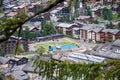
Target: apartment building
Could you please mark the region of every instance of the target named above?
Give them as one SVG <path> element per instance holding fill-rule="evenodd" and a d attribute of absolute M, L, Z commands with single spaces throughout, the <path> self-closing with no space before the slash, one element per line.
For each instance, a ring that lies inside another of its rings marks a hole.
<path fill-rule="evenodd" d="M 103 27 L 99 25 L 85 25 L 87 26 L 82 26 L 84 27 L 80 28 L 80 39 L 82 39 L 86 41 L 87 39 L 87 41 L 90 40 L 94 42 L 99 42 L 104 43 L 108 41 L 114 41 L 118 39 L 120 39 L 120 30 L 116 29 L 106 29 Z"/>
<path fill-rule="evenodd" d="M 55 27 L 58 32 L 58 33 L 62 33 L 64 35 L 72 35 L 72 33 L 73 27 L 77 26 L 75 24 L 65 23 L 61 23 L 59 24 Z"/>
<path fill-rule="evenodd" d="M 28 44 L 27 40 L 26 40 L 21 37 L 17 38 L 19 37 L 11 36 L 8 41 L 1 44 L 1 50 L 3 54 L 12 54 L 14 50 L 16 47 L 17 41 L 20 40 L 21 46 L 24 50 L 26 53 L 28 50 Z"/>
<path fill-rule="evenodd" d="M 117 39 L 120 39 L 120 30 L 116 29 L 105 29 L 99 32 L 100 36 L 100 42 L 103 42 L 104 44 L 104 42 L 112 40 L 113 41 Z"/>

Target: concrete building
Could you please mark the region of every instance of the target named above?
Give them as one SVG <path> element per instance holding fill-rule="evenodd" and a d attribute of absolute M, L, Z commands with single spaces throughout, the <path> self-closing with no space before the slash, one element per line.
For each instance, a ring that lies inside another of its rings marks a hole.
<path fill-rule="evenodd" d="M 64 35 L 71 35 L 72 37 L 72 31 L 74 26 L 75 28 L 75 24 L 65 23 L 61 23 L 56 26 L 56 31 L 57 29 L 58 33 L 62 33 Z"/>
<path fill-rule="evenodd" d="M 19 37 L 11 36 L 7 42 L 1 44 L 1 48 L 2 52 L 4 55 L 7 54 L 12 54 L 15 48 L 18 41 L 19 40 L 20 40 L 21 46 L 24 50 L 26 53 L 28 50 L 28 42 L 24 39 L 21 37 L 17 38 Z"/>
<path fill-rule="evenodd" d="M 91 25 L 87 25 L 80 28 L 80 39 L 82 39 L 86 41 L 86 40 L 89 41 L 89 40 L 95 42 L 99 42 L 104 43 L 108 41 L 114 41 L 118 39 L 120 39 L 120 30 L 116 29 L 105 29 L 105 27 L 101 25 L 97 25 L 89 24 Z"/>

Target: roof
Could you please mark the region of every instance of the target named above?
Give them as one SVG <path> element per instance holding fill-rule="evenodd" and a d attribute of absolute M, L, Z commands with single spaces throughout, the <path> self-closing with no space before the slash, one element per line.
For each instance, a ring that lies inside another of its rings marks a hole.
<path fill-rule="evenodd" d="M 29 61 L 22 69 L 23 71 L 28 72 L 32 72 L 33 74 L 35 67 L 34 65 L 33 67 L 33 62 L 31 61 Z"/>
<path fill-rule="evenodd" d="M 80 30 L 80 28 L 75 28 L 77 27 L 73 28 L 73 30 Z"/>
<path fill-rule="evenodd" d="M 76 58 L 89 61 L 92 62 L 101 62 L 105 61 L 105 58 L 92 55 L 84 54 L 80 53 L 82 54 L 76 53 L 71 54 L 69 57 Z"/>
<path fill-rule="evenodd" d="M 23 26 L 23 29 L 27 28 L 25 27 L 29 28 L 29 31 L 31 31 L 36 28 L 36 29 L 40 30 L 41 28 L 41 22 L 27 22 L 29 23 L 25 23 Z"/>
<path fill-rule="evenodd" d="M 8 5 L 6 6 L 4 7 L 6 8 L 12 8 L 16 5 Z"/>
<path fill-rule="evenodd" d="M 54 54 L 56 55 L 52 55 L 52 59 L 53 59 L 57 61 L 65 61 L 66 59 L 66 57 L 61 54 Z"/>
<path fill-rule="evenodd" d="M 97 33 L 101 31 L 103 28 L 94 28 L 92 29 L 91 30 Z"/>
<path fill-rule="evenodd" d="M 55 9 L 50 12 L 52 14 L 54 14 L 63 9 L 63 7 L 59 7 Z"/>
<path fill-rule="evenodd" d="M 91 11 L 95 11 L 99 9 L 98 7 L 93 7 L 95 8 L 91 9 Z"/>
<path fill-rule="evenodd" d="M 88 26 L 84 26 L 81 28 L 79 29 L 86 30 L 90 30 L 92 28 Z"/>
<path fill-rule="evenodd" d="M 57 25 L 58 27 L 69 28 L 75 24 L 63 23 L 61 23 Z"/>
<path fill-rule="evenodd" d="M 10 36 L 10 38 L 19 39 L 24 39 L 22 37 Z"/>
<path fill-rule="evenodd" d="M 24 72 L 19 70 L 20 71 L 14 71 L 10 74 L 17 80 L 25 80 L 29 79 L 28 75 Z"/>
<path fill-rule="evenodd" d="M 4 57 L 0 56 L 0 62 L 1 64 L 5 64 L 11 59 Z"/>
<path fill-rule="evenodd" d="M 49 61 L 50 59 L 50 57 L 38 56 L 39 59 L 45 61 Z"/>
<path fill-rule="evenodd" d="M 93 56 L 94 55 L 95 55 L 108 58 L 113 59 L 120 59 L 120 54 L 112 52 L 113 51 L 100 51 L 98 52 L 94 52 Z"/>
<path fill-rule="evenodd" d="M 103 30 L 101 31 L 106 33 L 109 32 L 113 34 L 117 34 L 120 30 L 116 29 L 105 29 Z"/>
<path fill-rule="evenodd" d="M 120 7 L 119 6 L 118 4 L 115 4 L 111 7 L 116 8 Z"/>
<path fill-rule="evenodd" d="M 120 47 L 120 39 L 116 40 L 114 43 L 113 41 L 113 45 L 118 46 Z"/>
<path fill-rule="evenodd" d="M 16 7 L 20 8 L 23 8 L 29 4 L 30 3 L 24 3 L 21 5 Z"/>
<path fill-rule="evenodd" d="M 82 25 L 86 26 L 85 25 L 87 24 L 80 21 L 76 20 L 75 19 L 75 23 Z"/>
<path fill-rule="evenodd" d="M 50 57 L 43 56 L 37 55 L 35 55 L 34 58 L 36 58 L 40 60 L 47 61 L 51 60 L 50 59 Z"/>
<path fill-rule="evenodd" d="M 78 19 L 83 19 L 90 18 L 90 16 L 79 16 Z"/>
<path fill-rule="evenodd" d="M 93 31 L 98 32 L 102 29 L 104 29 L 104 26 L 103 25 L 93 24 L 87 24 L 81 28 L 79 29 L 88 30 L 95 30 Z"/>
<path fill-rule="evenodd" d="M 32 64 L 35 64 L 31 61 L 29 61 L 23 68 L 22 70 L 26 72 L 32 72 L 30 73 L 39 72 L 39 69 L 38 69 L 35 71 L 34 71 L 36 67 L 37 66 Z M 44 61 L 49 61 L 51 59 L 48 57 L 40 56 L 36 56 L 34 57 Z"/>
<path fill-rule="evenodd" d="M 115 51 L 120 49 L 120 40 L 116 40 L 115 42 L 111 43 L 107 43 L 96 46 L 96 48 L 92 50 L 93 51 L 89 54 L 91 54 L 103 57 L 113 59 L 120 59 L 120 53 L 115 53 L 117 52 Z M 116 46 L 117 46 L 117 47 L 116 48 Z"/>
<path fill-rule="evenodd" d="M 8 17 L 12 17 L 18 14 L 17 12 L 11 12 L 7 14 Z"/>

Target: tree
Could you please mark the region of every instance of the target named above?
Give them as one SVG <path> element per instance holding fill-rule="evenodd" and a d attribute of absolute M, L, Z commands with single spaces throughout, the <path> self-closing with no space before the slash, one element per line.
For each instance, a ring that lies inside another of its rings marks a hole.
<path fill-rule="evenodd" d="M 111 9 L 108 9 L 108 17 L 107 18 L 109 21 L 113 19 L 113 14 Z"/>
<path fill-rule="evenodd" d="M 35 12 L 36 12 L 43 9 L 43 7 L 39 5 L 35 5 Z"/>
<path fill-rule="evenodd" d="M 40 32 L 42 36 L 45 36 L 55 34 L 56 32 L 54 28 L 52 23 L 50 22 L 44 22 L 46 23 L 42 23 L 42 28 Z"/>
<path fill-rule="evenodd" d="M 16 45 L 17 45 L 13 51 L 14 55 L 18 55 L 23 52 L 24 52 L 24 50 L 22 44 L 18 41 Z"/>
<path fill-rule="evenodd" d="M 62 62 L 58 62 L 53 60 L 49 61 L 47 61 L 41 60 L 36 58 L 34 61 L 34 66 L 39 65 L 39 66 L 35 68 L 35 72 L 37 70 L 39 71 L 39 75 L 43 77 L 43 78 L 46 77 L 46 80 L 51 80 L 54 76 L 56 79 L 57 80 L 70 80 L 68 79 L 75 80 L 119 80 L 120 78 L 119 74 L 120 72 L 120 64 L 119 66 L 120 62 L 119 60 L 112 60 L 112 61 L 110 60 L 104 63 L 78 63 L 79 64 L 75 63 L 70 63 L 66 61 Z"/>
<path fill-rule="evenodd" d="M 95 24 L 98 24 L 99 23 L 97 19 L 93 20 L 94 25 Z"/>
<path fill-rule="evenodd" d="M 107 20 L 108 9 L 106 7 L 102 9 L 102 13 L 104 20 Z"/>
<path fill-rule="evenodd" d="M 37 37 L 40 37 L 40 31 L 38 30 L 36 31 L 35 32 L 35 39 L 37 39 Z"/>
<path fill-rule="evenodd" d="M 102 9 L 102 13 L 104 20 L 112 20 L 113 18 L 113 14 L 111 9 L 107 9 L 106 7 Z"/>
<path fill-rule="evenodd" d="M 10 76 L 7 76 L 0 71 L 0 80 L 16 80 Z"/>
<path fill-rule="evenodd" d="M 2 54 L 2 52 L 0 48 L 0 57 Z"/>
<path fill-rule="evenodd" d="M 63 15 L 63 17 L 58 21 L 61 22 L 70 22 L 70 18 L 69 15 Z"/>
<path fill-rule="evenodd" d="M 19 37 L 21 37 L 27 40 L 30 39 L 30 40 L 34 40 L 36 36 L 36 32 L 34 33 L 34 32 L 30 32 L 29 28 L 26 27 L 25 30 L 22 29 L 20 33 Z M 14 33 L 14 36 L 18 36 L 19 33 L 19 31 L 17 31 Z M 39 34 L 37 33 L 37 34 Z M 38 36 L 38 35 L 37 36 Z"/>
<path fill-rule="evenodd" d="M 111 29 L 113 29 L 113 25 L 111 21 L 109 25 L 108 23 L 106 26 L 106 28 Z"/>
<path fill-rule="evenodd" d="M 89 16 L 93 15 L 92 14 L 90 7 L 87 7 L 87 15 Z"/>
<path fill-rule="evenodd" d="M 60 62 L 62 63 L 56 62 L 52 60 L 50 62 L 38 60 L 37 58 L 37 60 L 35 59 L 34 63 L 38 65 L 36 66 L 39 70 L 41 72 L 42 70 L 41 76 L 46 77 L 48 78 L 46 79 L 50 79 L 53 75 L 52 73 L 51 75 L 51 69 L 53 69 L 55 73 L 56 71 L 56 76 L 54 76 L 58 79 L 56 80 L 63 80 L 63 78 L 65 79 L 72 78 L 72 80 L 81 79 L 81 78 L 85 80 L 113 80 L 117 79 L 119 80 L 120 78 L 120 61 L 118 60 L 119 61 L 114 61 L 110 62 L 97 64 L 98 63 L 94 64 L 71 64 L 67 62 Z M 29 16 L 31 17 L 24 15 L 26 14 L 20 14 L 12 18 L 4 18 L 0 19 L 0 41 L 1 43 L 6 40 L 8 40 L 11 35 L 13 35 L 13 34 L 17 29 L 21 28 L 23 24 L 31 19 L 37 15 L 40 15 L 38 14 L 43 13 L 49 10 L 55 6 L 59 3 L 63 2 L 64 1 L 66 0 L 51 0 L 52 2 L 46 7 L 42 10 L 39 11 L 32 16 Z M 71 2 L 74 0 L 70 0 Z M 84 3 L 85 0 L 83 0 Z M 44 72 L 43 70 L 44 68 Z"/>
<path fill-rule="evenodd" d="M 0 0 L 0 8 L 2 6 L 3 2 L 3 0 Z"/>
<path fill-rule="evenodd" d="M 37 49 L 37 54 L 41 56 L 41 54 L 42 56 L 45 51 L 45 48 L 43 46 L 39 46 Z"/>
<path fill-rule="evenodd" d="M 24 28 L 26 29 L 22 31 L 24 32 L 21 31 L 22 34 L 20 36 L 27 40 L 30 39 L 30 40 L 34 40 L 35 38 L 35 33 L 34 32 L 30 32 L 29 28 Z"/>
<path fill-rule="evenodd" d="M 118 28 L 120 31 L 120 23 L 118 23 Z"/>
<path fill-rule="evenodd" d="M 18 28 L 22 27 L 22 25 L 33 18 L 41 13 L 43 13 L 50 10 L 51 9 L 58 4 L 63 2 L 64 1 L 66 0 L 51 0 L 52 2 L 47 5 L 44 9 L 40 10 L 33 15 L 31 16 L 27 16 L 26 14 L 22 14 L 20 13 L 16 16 L 12 18 L 4 18 L 0 19 L 1 24 L 0 25 L 0 37 L 1 35 L 0 39 L 0 43 L 1 43 L 9 39 L 10 36 L 14 34 L 17 30 Z"/>

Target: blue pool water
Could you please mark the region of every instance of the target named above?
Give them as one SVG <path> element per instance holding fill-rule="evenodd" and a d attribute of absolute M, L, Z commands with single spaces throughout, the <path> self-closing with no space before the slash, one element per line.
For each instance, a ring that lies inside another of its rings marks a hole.
<path fill-rule="evenodd" d="M 59 47 L 63 50 L 68 49 L 78 48 L 77 47 L 77 46 L 70 44 L 66 44 Z M 54 51 L 56 51 L 56 46 L 51 46 L 51 49 Z"/>

